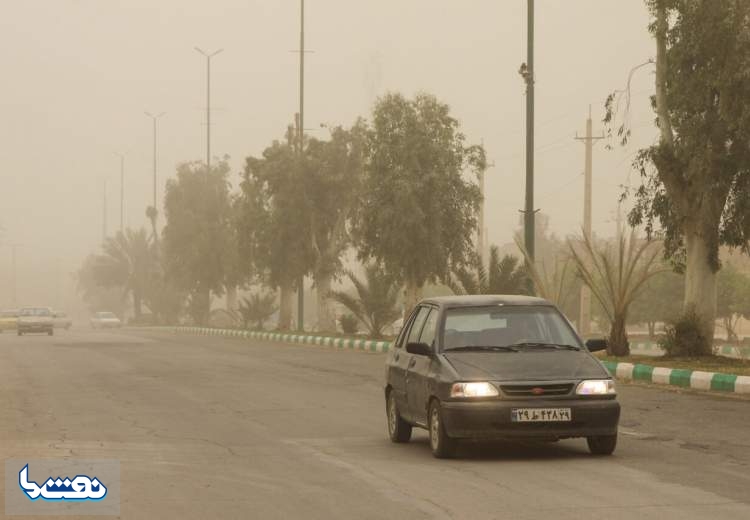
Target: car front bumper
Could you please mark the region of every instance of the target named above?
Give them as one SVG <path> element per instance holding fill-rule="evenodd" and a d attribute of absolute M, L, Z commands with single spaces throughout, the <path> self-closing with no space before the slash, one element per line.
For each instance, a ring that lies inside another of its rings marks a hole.
<path fill-rule="evenodd" d="M 18 331 L 22 333 L 39 333 L 48 332 L 52 331 L 54 327 L 53 324 L 19 324 Z"/>
<path fill-rule="evenodd" d="M 620 413 L 620 404 L 614 399 L 588 399 L 538 400 L 498 400 L 474 402 L 460 401 L 451 401 L 442 403 L 443 422 L 448 436 L 456 438 L 491 439 L 558 439 L 616 434 Z M 515 408 L 571 408 L 571 422 L 511 422 L 511 411 Z"/>

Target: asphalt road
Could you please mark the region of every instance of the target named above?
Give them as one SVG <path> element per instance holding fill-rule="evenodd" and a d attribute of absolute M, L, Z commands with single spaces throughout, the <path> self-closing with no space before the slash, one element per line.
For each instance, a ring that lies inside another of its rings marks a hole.
<path fill-rule="evenodd" d="M 419 431 L 409 445 L 393 445 L 387 439 L 382 389 L 383 355 L 321 348 L 139 331 L 107 332 L 70 330 L 51 337 L 0 335 L 0 458 L 60 458 L 119 459 L 122 479 L 121 518 L 134 519 L 304 518 L 309 519 L 421 518 L 576 519 L 750 519 L 750 401 L 622 384 L 619 388 L 623 409 L 620 443 L 614 457 L 590 457 L 583 439 L 540 445 L 517 443 L 463 445 L 456 460 L 437 460 L 431 456 L 424 432 Z M 0 515 L 4 510 L 4 483 L 0 487 Z"/>

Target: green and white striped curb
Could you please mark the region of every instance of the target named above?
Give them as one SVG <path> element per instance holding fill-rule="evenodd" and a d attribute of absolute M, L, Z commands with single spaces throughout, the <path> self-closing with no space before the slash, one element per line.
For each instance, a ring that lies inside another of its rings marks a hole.
<path fill-rule="evenodd" d="M 750 359 L 750 347 L 745 346 L 725 345 L 718 345 L 713 347 L 713 354 L 736 359 Z M 658 344 L 651 342 L 631 342 L 630 347 L 632 354 L 658 357 L 664 355 L 664 350 L 659 347 Z"/>
<path fill-rule="evenodd" d="M 269 341 L 315 345 L 377 353 L 384 353 L 389 351 L 391 342 L 365 339 L 342 338 L 323 336 L 269 332 L 258 332 L 233 329 L 225 329 L 194 327 L 175 327 L 175 333 L 206 335 Z"/>
<path fill-rule="evenodd" d="M 611 374 L 618 379 L 626 381 L 643 381 L 652 383 L 669 385 L 701 390 L 710 390 L 746 394 L 750 394 L 750 376 L 741 376 L 730 374 L 667 368 L 643 364 L 621 363 L 610 361 L 602 361 Z"/>

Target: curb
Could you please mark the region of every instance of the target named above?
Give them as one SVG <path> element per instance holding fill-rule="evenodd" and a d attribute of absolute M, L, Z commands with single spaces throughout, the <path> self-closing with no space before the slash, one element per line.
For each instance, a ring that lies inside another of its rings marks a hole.
<path fill-rule="evenodd" d="M 713 346 L 713 354 L 736 359 L 750 359 L 750 347 L 739 345 L 717 345 Z M 664 354 L 664 350 L 659 347 L 657 343 L 646 341 L 635 341 L 630 344 L 631 353 L 635 355 L 642 355 L 658 357 Z"/>
<path fill-rule="evenodd" d="M 614 377 L 623 381 L 633 380 L 700 390 L 708 390 L 744 394 L 750 394 L 750 376 L 741 376 L 730 374 L 667 368 L 643 364 L 621 363 L 609 361 L 601 361 Z"/>
<path fill-rule="evenodd" d="M 342 349 L 355 350 L 374 353 L 385 353 L 389 351 L 391 342 L 385 341 L 333 337 L 283 333 L 244 331 L 245 330 L 193 327 L 175 327 L 174 332 L 178 334 L 194 334 L 208 336 L 218 336 L 290 343 L 332 347 Z"/>

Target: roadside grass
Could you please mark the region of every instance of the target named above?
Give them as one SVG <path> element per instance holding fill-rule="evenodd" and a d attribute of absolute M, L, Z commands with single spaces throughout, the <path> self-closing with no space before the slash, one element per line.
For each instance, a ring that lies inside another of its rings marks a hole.
<path fill-rule="evenodd" d="M 626 363 L 641 364 L 669 368 L 722 373 L 746 376 L 750 376 L 750 360 L 742 360 L 718 356 L 678 357 L 669 357 L 639 356 L 635 355 L 619 357 L 602 354 L 597 357 L 603 360 L 620 363 Z"/>

